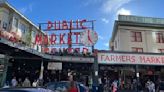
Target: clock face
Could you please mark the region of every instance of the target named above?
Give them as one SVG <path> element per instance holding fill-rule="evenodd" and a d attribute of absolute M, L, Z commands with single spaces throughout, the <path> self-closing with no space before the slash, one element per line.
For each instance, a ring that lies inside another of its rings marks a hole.
<path fill-rule="evenodd" d="M 82 44 L 84 44 L 86 46 L 92 46 L 97 42 L 98 38 L 98 36 L 96 32 L 88 29 L 86 30 L 83 32 L 82 32 L 80 36 L 81 36 L 81 40 L 80 38 Z"/>

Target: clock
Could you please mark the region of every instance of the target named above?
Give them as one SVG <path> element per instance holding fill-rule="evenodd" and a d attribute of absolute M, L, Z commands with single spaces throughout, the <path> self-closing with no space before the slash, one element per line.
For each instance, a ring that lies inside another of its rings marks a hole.
<path fill-rule="evenodd" d="M 92 45 L 96 44 L 97 40 L 98 40 L 98 36 L 96 32 L 92 30 L 87 29 L 87 31 L 86 29 L 83 33 L 82 31 L 80 35 L 80 40 L 83 45 L 88 46 L 94 46 Z"/>

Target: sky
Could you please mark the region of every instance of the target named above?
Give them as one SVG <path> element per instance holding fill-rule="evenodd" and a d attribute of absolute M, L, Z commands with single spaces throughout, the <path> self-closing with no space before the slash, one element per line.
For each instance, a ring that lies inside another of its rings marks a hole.
<path fill-rule="evenodd" d="M 155 17 L 164 18 L 164 13 L 162 12 L 164 8 L 164 0 L 8 0 L 8 2 L 25 16 L 35 24 L 38 26 L 38 23 L 45 23 L 49 20 L 53 21 L 58 20 L 75 20 L 80 19 L 80 20 L 84 19 L 91 20 L 95 20 L 94 31 L 96 31 L 98 35 L 98 41 L 95 46 L 96 49 L 103 50 L 109 50 L 109 41 L 112 35 L 113 28 L 114 22 L 119 14 L 124 15 L 133 15 L 142 16 Z"/>

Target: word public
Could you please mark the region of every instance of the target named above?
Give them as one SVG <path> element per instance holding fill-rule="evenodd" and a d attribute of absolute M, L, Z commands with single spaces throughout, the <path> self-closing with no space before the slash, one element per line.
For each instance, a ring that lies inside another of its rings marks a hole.
<path fill-rule="evenodd" d="M 48 21 L 47 26 L 47 31 L 50 30 L 66 30 L 79 29 L 87 29 L 86 25 L 85 27 L 84 24 L 85 23 L 88 21 L 85 19 L 82 20 L 78 20 L 74 21 L 73 20 L 69 21 L 64 20 L 62 21 L 53 21 L 55 22 Z"/>

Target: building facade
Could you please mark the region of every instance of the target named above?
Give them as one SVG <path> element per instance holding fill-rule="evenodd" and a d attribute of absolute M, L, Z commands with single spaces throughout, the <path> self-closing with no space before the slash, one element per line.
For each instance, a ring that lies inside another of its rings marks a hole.
<path fill-rule="evenodd" d="M 130 16 L 123 16 L 121 14 L 115 22 L 113 30 L 113 34 L 110 42 L 110 46 L 113 50 L 114 51 L 120 51 L 137 52 L 156 53 L 163 53 L 164 45 L 164 19 L 162 18 L 152 18 L 148 17 Z"/>
<path fill-rule="evenodd" d="M 68 73 L 71 73 L 70 72 L 76 76 L 77 76 L 77 79 L 82 81 L 88 85 L 88 81 L 90 77 L 91 80 L 93 68 L 92 67 L 94 61 L 94 57 L 90 55 L 86 55 L 86 53 L 63 53 L 63 51 L 51 54 L 46 53 L 45 49 L 39 44 L 35 44 L 35 41 L 36 35 L 41 35 L 45 36 L 47 34 L 46 33 L 42 31 L 33 23 L 13 7 L 5 0 L 0 0 L 0 53 L 0 86 L 3 86 L 6 81 L 10 82 L 13 76 L 17 77 L 17 81 L 20 77 L 24 81 L 25 77 L 29 77 L 30 81 L 33 82 L 35 78 L 36 79 L 40 78 L 45 80 L 45 83 L 51 80 L 52 81 L 68 80 Z M 50 64 L 57 64 L 62 65 L 59 70 L 54 67 L 56 66 L 51 66 Z M 79 25 L 83 25 L 80 22 Z"/>
<path fill-rule="evenodd" d="M 163 69 L 164 63 L 163 57 L 164 41 L 164 18 L 160 18 L 144 17 L 128 15 L 127 16 L 123 15 L 119 15 L 117 20 L 116 20 L 114 24 L 113 31 L 111 39 L 109 43 L 110 43 L 111 52 L 109 52 L 105 54 L 105 52 L 100 52 L 99 55 L 100 71 L 107 70 L 113 71 L 118 80 L 119 79 L 120 79 L 125 82 L 125 88 L 130 89 L 131 89 L 131 85 L 133 81 L 133 79 L 139 78 L 139 82 L 141 83 L 143 89 L 145 86 L 145 84 L 148 79 L 151 79 L 155 83 L 159 80 L 164 80 L 164 67 Z M 110 75 L 109 71 L 105 71 L 107 72 L 106 74 Z M 104 68 L 104 63 L 106 64 Z M 108 56 L 105 58 L 103 57 Z"/>
<path fill-rule="evenodd" d="M 38 51 L 41 52 L 41 47 L 39 46 L 37 46 L 33 43 L 35 42 L 35 38 L 36 34 L 40 34 L 44 35 L 44 33 L 40 30 L 39 29 L 39 28 L 23 15 L 20 13 L 14 8 L 5 0 L 1 0 L 0 5 L 0 26 L 1 36 L 2 36 L 6 39 L 11 40 L 9 41 L 14 41 L 12 38 L 13 37 L 15 37 L 15 41 L 20 43 L 24 44 L 32 48 L 37 49 L 37 47 L 39 48 Z"/>

